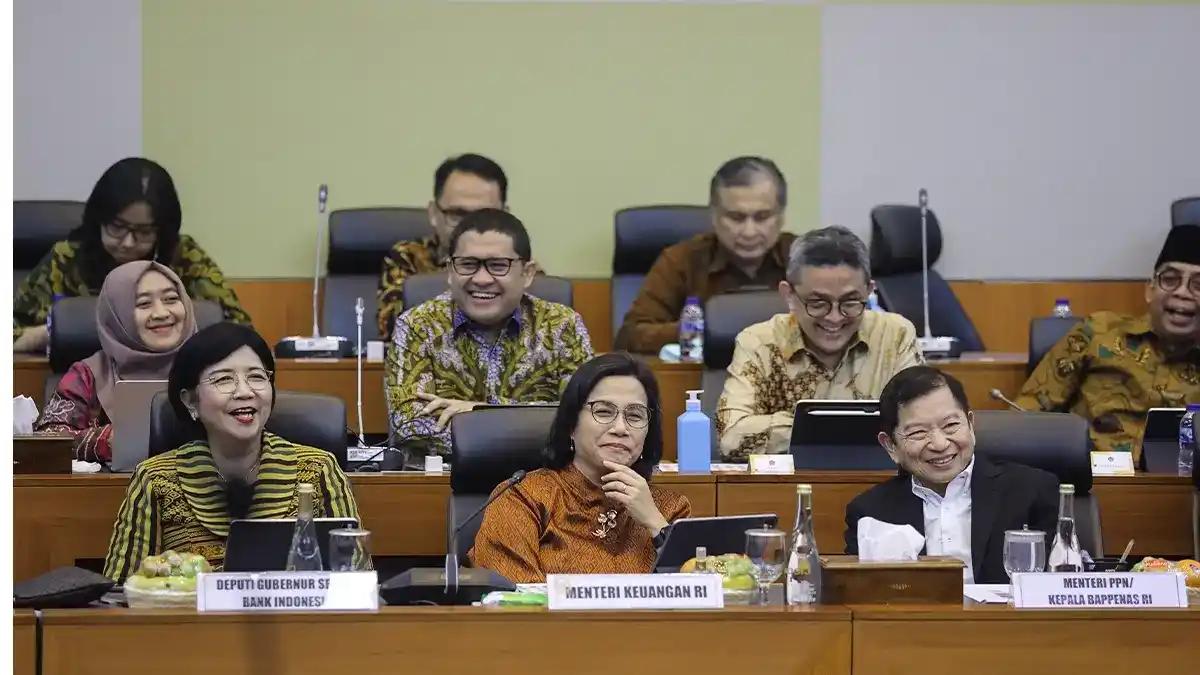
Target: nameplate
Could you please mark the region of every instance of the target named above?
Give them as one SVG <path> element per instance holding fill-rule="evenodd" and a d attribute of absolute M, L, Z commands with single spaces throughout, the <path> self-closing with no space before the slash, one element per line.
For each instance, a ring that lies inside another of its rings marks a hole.
<path fill-rule="evenodd" d="M 601 574 L 593 575 L 571 574 L 547 576 L 548 607 L 552 610 L 657 609 L 719 609 L 723 607 L 722 576 L 715 574 Z"/>
<path fill-rule="evenodd" d="M 754 474 L 782 474 L 789 475 L 794 473 L 794 457 L 790 454 L 753 454 L 748 456 L 749 473 Z"/>
<path fill-rule="evenodd" d="M 1093 475 L 1116 476 L 1134 476 L 1135 472 L 1132 453 L 1128 452 L 1106 452 L 1094 451 L 1090 453 L 1092 473 Z"/>
<path fill-rule="evenodd" d="M 1013 576 L 1013 598 L 1015 607 L 1045 609 L 1122 609 L 1187 607 L 1188 603 L 1184 575 L 1172 573 L 1018 573 Z"/>
<path fill-rule="evenodd" d="M 295 341 L 295 350 L 298 352 L 326 352 L 339 350 L 339 342 L 336 338 L 330 337 L 312 337 L 308 338 L 297 338 Z"/>
<path fill-rule="evenodd" d="M 352 462 L 364 462 L 380 460 L 384 456 L 385 452 L 382 448 L 369 447 L 347 446 L 347 461 Z"/>
<path fill-rule="evenodd" d="M 197 611 L 202 612 L 224 611 L 243 612 L 267 612 L 290 611 L 294 612 L 378 610 L 377 573 L 372 572 L 275 572 L 253 573 L 211 573 L 197 575 Z"/>

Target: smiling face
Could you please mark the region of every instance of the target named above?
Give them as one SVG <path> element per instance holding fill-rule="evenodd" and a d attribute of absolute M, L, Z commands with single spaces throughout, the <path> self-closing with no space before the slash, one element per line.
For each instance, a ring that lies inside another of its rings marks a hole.
<path fill-rule="evenodd" d="M 586 399 L 587 403 L 580 411 L 571 437 L 575 448 L 575 461 L 585 475 L 602 475 L 610 472 L 602 463 L 607 460 L 631 467 L 641 455 L 649 427 L 648 399 L 645 389 L 637 377 L 621 375 L 606 377 L 597 382 Z"/>
<path fill-rule="evenodd" d="M 242 346 L 226 358 L 202 370 L 196 390 L 182 392 L 181 396 L 189 408 L 197 412 L 199 422 L 204 426 L 209 440 L 239 444 L 255 441 L 261 434 L 273 407 L 273 393 L 269 375 L 258 355 L 249 346 Z"/>
<path fill-rule="evenodd" d="M 1189 285 L 1200 283 L 1200 265 L 1172 262 L 1161 265 L 1146 289 L 1146 296 L 1154 332 L 1162 339 L 1174 343 L 1195 343 L 1200 341 L 1200 294 L 1190 290 Z"/>
<path fill-rule="evenodd" d="M 857 333 L 863 319 L 863 306 L 869 296 L 870 288 L 865 271 L 848 265 L 802 267 L 796 286 L 786 281 L 780 283 L 780 291 L 803 334 L 806 346 L 821 360 L 836 363 Z"/>
<path fill-rule="evenodd" d="M 481 232 L 467 231 L 459 235 L 448 271 L 451 294 L 456 306 L 477 324 L 490 328 L 502 326 L 517 308 L 525 291 L 532 283 L 536 268 L 528 261 L 519 260 L 511 235 L 493 231 Z M 503 274 L 499 273 L 506 264 L 510 265 Z M 500 259 L 507 259 L 508 263 L 500 263 Z"/>
<path fill-rule="evenodd" d="M 178 346 L 182 339 L 186 315 L 186 308 L 180 296 L 180 292 L 168 278 L 157 270 L 148 270 L 139 280 L 136 287 L 134 316 L 139 338 L 149 350 L 159 352 L 171 350 Z"/>
<path fill-rule="evenodd" d="M 973 429 L 973 415 L 962 409 L 947 386 L 941 386 L 900 406 L 898 410 L 897 427 L 891 435 L 880 432 L 879 440 L 894 461 L 928 487 L 942 489 L 969 465 L 973 456 L 975 441 Z"/>

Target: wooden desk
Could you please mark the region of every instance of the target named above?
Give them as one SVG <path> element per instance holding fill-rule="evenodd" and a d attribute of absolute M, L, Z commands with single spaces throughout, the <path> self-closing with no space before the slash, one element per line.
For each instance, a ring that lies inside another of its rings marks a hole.
<path fill-rule="evenodd" d="M 12 638 L 14 675 L 37 675 L 37 631 L 36 618 L 32 610 L 22 609 L 15 609 L 13 617 L 13 633 Z"/>
<path fill-rule="evenodd" d="M 1193 673 L 1200 660 L 1200 610 L 1193 608 L 1183 610 L 1099 611 L 1078 610 L 1020 611 L 1008 607 L 980 606 L 960 609 L 871 606 L 853 608 L 853 673 L 871 674 L 962 675 L 1005 675 L 1018 672 L 1104 673 Z"/>
<path fill-rule="evenodd" d="M 377 613 L 312 614 L 202 615 L 189 611 L 87 610 L 47 610 L 43 619 L 43 675 L 90 674 L 160 675 L 167 672 L 184 672 L 258 675 L 410 672 L 426 674 L 501 673 L 611 675 L 615 672 L 678 673 L 725 672 L 850 674 L 851 613 L 844 607 L 824 607 L 806 612 L 747 608 L 712 611 L 642 611 L 553 613 L 543 610 L 502 610 L 466 607 L 426 608 L 385 608 Z"/>

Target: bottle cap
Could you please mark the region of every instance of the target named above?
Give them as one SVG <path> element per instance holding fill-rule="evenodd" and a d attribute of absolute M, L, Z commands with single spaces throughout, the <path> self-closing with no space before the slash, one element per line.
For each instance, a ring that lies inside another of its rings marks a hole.
<path fill-rule="evenodd" d="M 696 552 L 695 557 L 698 559 L 703 559 L 707 557 L 707 552 L 706 547 L 702 546 L 696 547 Z"/>
<path fill-rule="evenodd" d="M 1067 484 L 1063 483 L 1065 484 L 1061 484 L 1059 490 L 1061 494 L 1075 494 L 1075 488 L 1073 484 Z"/>
<path fill-rule="evenodd" d="M 812 494 L 812 486 L 809 484 L 799 484 L 795 487 L 798 494 Z"/>
<path fill-rule="evenodd" d="M 1066 298 L 1057 298 L 1055 301 L 1056 304 L 1069 304 L 1069 300 Z"/>
<path fill-rule="evenodd" d="M 299 483 L 297 487 L 298 493 L 314 493 L 314 486 L 310 483 Z"/>

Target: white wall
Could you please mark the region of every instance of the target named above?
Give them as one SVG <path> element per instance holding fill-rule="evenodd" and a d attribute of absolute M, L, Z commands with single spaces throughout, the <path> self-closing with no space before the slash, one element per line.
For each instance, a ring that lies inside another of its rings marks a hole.
<path fill-rule="evenodd" d="M 142 138 L 141 4 L 139 0 L 14 0 L 13 146 L 14 199 L 85 199 L 102 171 L 121 157 L 141 154 Z"/>
<path fill-rule="evenodd" d="M 938 270 L 948 278 L 1012 279 L 1033 278 L 1132 278 L 1146 275 L 1169 228 L 1169 202 L 1200 190 L 1200 6 L 826 6 L 823 14 L 821 222 L 842 224 L 867 234 L 870 207 L 883 203 L 915 203 L 918 188 L 926 187 L 942 225 L 945 244 Z"/>

